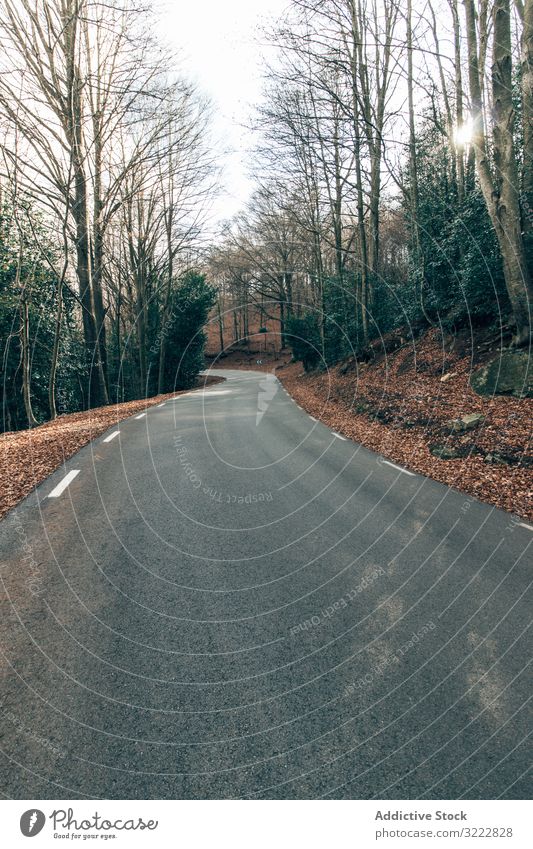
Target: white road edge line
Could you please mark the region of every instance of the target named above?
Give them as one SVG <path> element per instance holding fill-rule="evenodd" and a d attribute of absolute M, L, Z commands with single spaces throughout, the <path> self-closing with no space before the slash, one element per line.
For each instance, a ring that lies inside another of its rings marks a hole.
<path fill-rule="evenodd" d="M 533 526 L 530 525 L 526 523 L 519 523 L 519 526 L 522 527 L 531 531 L 533 531 Z"/>
<path fill-rule="evenodd" d="M 333 436 L 341 440 L 346 441 L 347 441 L 347 438 L 335 432 L 333 432 Z"/>
<path fill-rule="evenodd" d="M 143 413 L 135 417 L 137 421 L 138 420 L 143 419 L 146 415 L 146 413 Z"/>
<path fill-rule="evenodd" d="M 389 461 L 385 460 L 381 460 L 380 462 L 389 466 L 410 476 L 416 476 L 416 473 L 409 471 L 404 468 Z"/>
<path fill-rule="evenodd" d="M 312 416 L 309 416 L 312 421 L 317 422 L 317 419 Z"/>
<path fill-rule="evenodd" d="M 48 496 L 48 498 L 58 498 L 76 477 L 80 472 L 80 470 L 71 470 L 64 478 L 52 491 Z"/>
<path fill-rule="evenodd" d="M 110 442 L 114 439 L 120 434 L 120 430 L 117 430 L 111 434 L 103 440 L 104 443 L 108 443 Z"/>
<path fill-rule="evenodd" d="M 164 407 L 166 402 L 164 402 L 159 405 L 158 406 L 157 404 L 158 408 Z"/>

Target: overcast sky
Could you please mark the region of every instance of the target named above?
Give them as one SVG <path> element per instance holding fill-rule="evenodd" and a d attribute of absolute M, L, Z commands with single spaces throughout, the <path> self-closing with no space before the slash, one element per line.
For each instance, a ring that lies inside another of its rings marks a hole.
<path fill-rule="evenodd" d="M 179 50 L 183 57 L 183 71 L 198 82 L 200 89 L 212 99 L 215 111 L 215 132 L 234 152 L 228 159 L 225 174 L 226 196 L 216 204 L 217 218 L 229 217 L 243 207 L 250 190 L 250 185 L 246 176 L 250 162 L 246 152 L 250 144 L 250 137 L 242 127 L 249 121 L 253 105 L 259 100 L 261 89 L 261 52 L 267 50 L 259 43 L 261 26 L 278 16 L 287 5 L 287 0 L 161 0 L 162 24 L 166 39 Z"/>

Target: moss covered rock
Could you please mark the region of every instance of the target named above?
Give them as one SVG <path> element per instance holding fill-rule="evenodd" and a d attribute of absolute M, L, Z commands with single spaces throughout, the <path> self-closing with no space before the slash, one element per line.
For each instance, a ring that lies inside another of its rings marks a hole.
<path fill-rule="evenodd" d="M 484 422 L 485 418 L 483 414 L 479 413 L 475 413 L 466 415 L 459 419 L 455 419 L 448 422 L 448 427 L 452 433 L 463 433 L 474 429 Z"/>
<path fill-rule="evenodd" d="M 500 395 L 511 395 L 517 397 L 533 397 L 533 359 L 527 351 L 505 351 L 483 367 L 474 372 L 470 378 L 470 385 L 477 394 L 485 396 Z"/>
<path fill-rule="evenodd" d="M 461 456 L 459 451 L 449 446 L 432 446 L 430 449 L 431 454 L 436 457 L 442 460 L 451 460 L 459 458 Z"/>

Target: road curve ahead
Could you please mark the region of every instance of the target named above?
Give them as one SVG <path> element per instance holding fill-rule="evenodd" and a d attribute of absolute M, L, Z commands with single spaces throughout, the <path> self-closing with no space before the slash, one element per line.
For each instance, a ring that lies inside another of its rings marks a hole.
<path fill-rule="evenodd" d="M 288 396 L 275 377 L 252 372 L 220 371 L 227 382 L 179 397 L 120 424 L 73 457 L 1 523 L 2 630 L 1 789 L 5 797 L 31 798 L 528 798 L 528 632 L 532 529 L 513 517 L 423 477 L 402 470 L 314 421 Z"/>

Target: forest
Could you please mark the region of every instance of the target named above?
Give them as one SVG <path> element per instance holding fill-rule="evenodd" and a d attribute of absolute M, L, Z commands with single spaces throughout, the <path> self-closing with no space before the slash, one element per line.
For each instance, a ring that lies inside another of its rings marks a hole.
<path fill-rule="evenodd" d="M 255 143 L 248 165 L 255 187 L 244 210 L 213 233 L 208 225 L 210 205 L 219 185 L 223 157 L 211 137 L 211 106 L 157 37 L 151 9 L 127 0 L 0 0 L 0 345 L 2 352 L 2 422 L 4 431 L 26 428 L 66 413 L 190 387 L 203 366 L 206 323 L 232 323 L 237 344 L 247 338 L 249 308 L 279 325 L 280 347 L 288 346 L 307 368 L 324 368 L 348 356 L 365 357 L 370 345 L 392 330 L 405 327 L 411 336 L 433 326 L 446 330 L 492 328 L 506 346 L 530 346 L 533 255 L 533 0 L 291 0 L 284 15 L 260 34 L 270 47 L 263 71 L 265 91 L 250 123 Z"/>
<path fill-rule="evenodd" d="M 276 53 L 265 73 L 265 94 L 254 123 L 258 141 L 254 162 L 255 190 L 245 210 L 226 226 L 224 238 L 211 257 L 211 270 L 219 291 L 219 314 L 232 316 L 235 342 L 246 338 L 251 307 L 264 319 L 279 320 L 281 345 L 289 344 L 308 369 L 324 368 L 348 356 L 364 359 L 370 346 L 398 327 L 411 339 L 432 326 L 450 334 L 468 327 L 474 338 L 479 329 L 492 329 L 504 346 L 530 346 L 533 258 L 533 3 L 529 0 L 428 0 L 380 0 L 293 0 L 284 19 L 265 34 Z"/>
<path fill-rule="evenodd" d="M 203 328 L 214 299 L 214 291 L 199 271 L 197 257 L 217 170 L 209 140 L 210 105 L 181 74 L 172 56 L 159 44 L 150 23 L 151 13 L 130 2 L 81 0 L 7 0 L 0 4 L 2 51 L 0 82 L 1 153 L 0 158 L 0 334 L 2 341 L 2 407 L 4 431 L 27 427 L 60 414 L 156 394 L 191 385 L 203 363 Z"/>
<path fill-rule="evenodd" d="M 2 430 L 0 434 L 0 782 L 6 848 L 42 833 L 41 841 L 111 839 L 142 830 L 143 845 L 227 849 L 346 846 L 388 849 L 473 845 L 471 837 L 499 839 L 510 849 L 532 846 L 529 801 L 531 794 L 531 557 L 533 534 L 533 357 L 533 0 L 30 0 L 0 0 L 0 326 Z M 218 802 L 206 818 L 190 802 Z"/>

